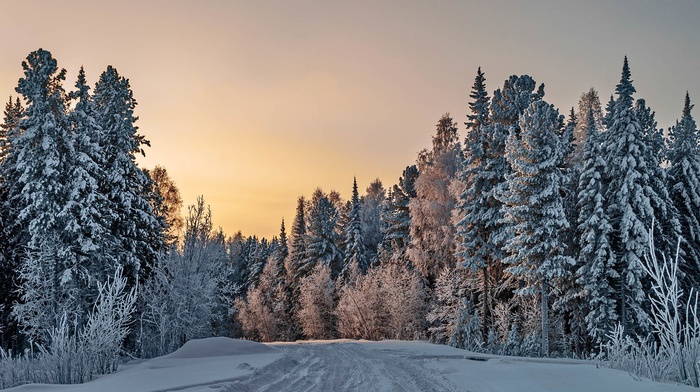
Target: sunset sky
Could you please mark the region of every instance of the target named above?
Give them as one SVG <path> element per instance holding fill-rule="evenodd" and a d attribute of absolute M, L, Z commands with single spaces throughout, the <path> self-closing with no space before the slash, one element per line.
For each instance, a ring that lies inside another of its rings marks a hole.
<path fill-rule="evenodd" d="M 68 72 L 66 88 L 71 90 L 81 64 L 92 84 L 109 64 L 130 80 L 138 103 L 139 128 L 152 143 L 141 166 L 164 165 L 179 187 L 186 206 L 202 194 L 213 209 L 214 224 L 231 234 L 240 229 L 244 235 L 276 235 L 283 216 L 291 224 L 298 195 L 310 195 L 316 187 L 337 190 L 347 199 L 355 175 L 362 190 L 378 176 L 387 188 L 396 182 L 404 167 L 413 163 L 419 150 L 428 147 L 438 119 L 447 111 L 458 121 L 462 138 L 470 88 L 479 65 L 486 74 L 488 91 L 493 92 L 511 74 L 527 74 L 546 85 L 546 99 L 566 113 L 590 87 L 596 88 L 605 104 L 619 78 L 624 55 L 628 55 L 637 98 L 643 97 L 656 112 L 659 125 L 666 128 L 680 116 L 686 89 L 695 102 L 700 102 L 700 1 L 562 1 L 208 1 L 0 1 L 0 95 L 3 105 L 22 75 L 21 60 L 38 48 L 48 49 Z"/>

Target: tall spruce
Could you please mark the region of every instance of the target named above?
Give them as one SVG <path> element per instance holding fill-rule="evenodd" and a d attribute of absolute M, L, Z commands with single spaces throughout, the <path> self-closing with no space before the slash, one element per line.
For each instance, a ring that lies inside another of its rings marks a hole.
<path fill-rule="evenodd" d="M 306 237 L 306 250 L 304 259 L 296 273 L 300 276 L 307 277 L 317 265 L 324 265 L 329 267 L 333 276 L 337 277 L 342 268 L 343 256 L 342 250 L 336 245 L 340 243 L 337 228 L 339 216 L 339 212 L 329 196 L 318 187 L 314 192 L 310 201 L 310 207 L 308 213 L 308 221 Z"/>
<path fill-rule="evenodd" d="M 494 196 L 494 191 L 501 180 L 500 175 L 488 170 L 489 161 L 497 152 L 492 150 L 494 143 L 490 139 L 493 127 L 489 119 L 490 99 L 486 90 L 484 74 L 479 67 L 470 96 L 472 100 L 469 104 L 471 114 L 467 114 L 464 162 L 463 169 L 458 176 L 464 186 L 457 203 L 457 214 L 462 218 L 457 223 L 456 233 L 459 242 L 457 255 L 464 267 L 481 272 L 481 291 L 477 297 L 481 304 L 482 328 L 482 335 L 486 336 L 491 326 L 492 301 L 491 294 L 493 287 L 491 275 L 494 268 L 501 270 L 500 266 L 493 264 L 500 263 L 501 250 L 491 234 L 494 227 L 493 216 L 494 209 L 498 210 L 502 204 Z"/>
<path fill-rule="evenodd" d="M 686 94 L 681 118 L 669 131 L 670 140 L 669 157 L 670 165 L 668 169 L 669 189 L 673 203 L 679 214 L 683 240 L 681 245 L 684 253 L 683 262 L 680 267 L 684 275 L 682 280 L 685 292 L 689 292 L 689 288 L 700 289 L 700 153 L 698 129 L 691 112 L 693 108 L 688 92 Z"/>
<path fill-rule="evenodd" d="M 344 229 L 345 235 L 345 255 L 342 272 L 343 276 L 348 276 L 352 270 L 356 270 L 362 273 L 366 272 L 369 266 L 366 254 L 361 218 L 361 212 L 362 206 L 359 196 L 356 178 L 354 178 L 353 183 L 352 197 L 350 203 L 349 219 Z"/>
<path fill-rule="evenodd" d="M 405 253 L 410 242 L 410 227 L 411 217 L 409 209 L 410 200 L 416 197 L 415 182 L 418 176 L 418 169 L 416 165 L 406 166 L 397 184 L 394 184 L 389 193 L 387 199 L 386 207 L 383 212 L 382 219 L 384 224 L 383 241 L 381 245 L 381 251 L 384 255 L 382 260 L 387 260 L 391 262 L 406 265 L 410 265 L 410 261 Z"/>
<path fill-rule="evenodd" d="M 628 62 L 625 56 L 621 79 L 616 88 L 616 97 L 613 110 L 608 122 L 608 129 L 601 143 L 605 146 L 604 154 L 608 171 L 604 180 L 608 184 L 605 197 L 607 213 L 610 219 L 612 230 L 611 244 L 616 255 L 616 271 L 619 276 L 616 283 L 616 309 L 620 322 L 627 333 L 644 332 L 648 324 L 648 315 L 643 306 L 645 295 L 642 282 L 644 274 L 641 264 L 643 256 L 648 250 L 648 230 L 651 226 L 654 215 L 649 177 L 653 172 L 648 161 L 648 148 L 643 131 L 633 106 L 634 102 L 633 95 L 636 91 L 632 83 Z"/>
<path fill-rule="evenodd" d="M 509 241 L 504 245 L 509 255 L 503 261 L 509 265 L 507 271 L 520 279 L 525 284 L 518 292 L 523 295 L 534 294 L 539 290 L 541 306 L 541 334 L 542 354 L 547 356 L 549 352 L 549 298 L 550 286 L 555 286 L 556 280 L 566 275 L 566 266 L 573 263 L 572 259 L 564 254 L 565 246 L 561 238 L 561 231 L 568 226 L 560 192 L 564 179 L 560 168 L 564 158 L 562 144 L 558 134 L 561 121 L 558 111 L 551 105 L 541 100 L 535 100 L 522 115 L 520 121 L 520 134 L 511 133 L 506 144 L 506 157 L 513 170 L 507 177 L 508 189 L 501 197 L 504 207 L 504 222 L 508 225 Z"/>
<path fill-rule="evenodd" d="M 577 283 L 583 288 L 581 294 L 588 306 L 585 318 L 588 333 L 595 343 L 602 343 L 617 324 L 618 316 L 616 306 L 616 287 L 620 276 L 616 269 L 615 255 L 611 247 L 610 238 L 612 234 L 612 228 L 606 209 L 604 174 L 608 171 L 603 154 L 603 147 L 600 142 L 601 135 L 598 131 L 593 111 L 589 111 L 583 149 L 581 173 L 579 181 L 578 206 L 579 211 L 578 226 L 580 237 L 580 251 L 578 257 Z"/>
<path fill-rule="evenodd" d="M 96 120 L 105 134 L 101 143 L 105 156 L 105 178 L 100 185 L 109 202 L 109 214 L 111 235 L 119 240 L 115 252 L 119 264 L 124 266 L 131 279 L 145 279 L 165 248 L 163 235 L 164 221 L 156 217 L 149 201 L 152 188 L 150 178 L 136 164 L 136 153 L 144 154 L 143 146 L 150 143 L 138 132 L 138 128 L 135 124 L 138 119 L 133 113 L 137 104 L 128 80 L 118 74 L 116 69 L 110 66 L 101 75 L 95 87 L 94 100 L 96 107 Z"/>

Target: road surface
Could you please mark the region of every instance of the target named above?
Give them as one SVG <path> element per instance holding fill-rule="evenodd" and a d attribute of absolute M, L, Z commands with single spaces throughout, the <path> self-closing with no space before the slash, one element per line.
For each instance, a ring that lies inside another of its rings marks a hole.
<path fill-rule="evenodd" d="M 251 377 L 233 383 L 221 390 L 228 392 L 246 392 L 250 391 L 271 392 L 334 391 L 385 391 L 428 392 L 436 391 L 447 392 L 465 390 L 457 388 L 438 372 L 432 371 L 422 366 L 425 359 L 419 356 L 409 356 L 399 351 L 371 349 L 364 345 L 354 342 L 334 342 L 330 343 L 318 343 L 281 345 L 275 346 L 283 352 L 283 356 L 275 362 L 256 370 Z"/>

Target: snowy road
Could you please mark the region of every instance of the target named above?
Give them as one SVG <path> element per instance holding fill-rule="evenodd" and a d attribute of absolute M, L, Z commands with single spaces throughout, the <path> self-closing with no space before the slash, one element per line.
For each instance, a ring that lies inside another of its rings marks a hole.
<path fill-rule="evenodd" d="M 362 344 L 351 342 L 335 342 L 323 344 L 297 344 L 276 346 L 285 353 L 282 358 L 264 368 L 257 370 L 250 379 L 232 384 L 224 391 L 231 392 L 239 391 L 282 392 L 319 391 L 391 391 L 421 392 L 444 391 L 464 391 L 456 387 L 438 372 L 430 371 L 421 365 L 421 360 L 411 359 L 386 350 L 373 350 Z"/>
<path fill-rule="evenodd" d="M 51 385 L 29 384 L 8 390 L 15 392 L 273 392 L 330 392 L 353 391 L 409 392 L 454 391 L 485 392 L 625 392 L 677 392 L 698 390 L 686 386 L 658 383 L 636 378 L 626 372 L 597 366 L 589 362 L 567 359 L 525 358 L 479 354 L 441 345 L 418 341 L 386 341 L 376 342 L 345 340 L 262 344 L 225 338 L 209 338 L 190 341 L 174 353 L 161 357 L 126 365 L 118 372 L 100 377 L 89 383 L 77 385 Z"/>

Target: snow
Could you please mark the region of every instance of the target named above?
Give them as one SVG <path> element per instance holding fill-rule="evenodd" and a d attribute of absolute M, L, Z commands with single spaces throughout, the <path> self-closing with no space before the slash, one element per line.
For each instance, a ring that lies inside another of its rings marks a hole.
<path fill-rule="evenodd" d="M 431 391 L 539 391 L 617 391 L 666 392 L 693 391 L 690 387 L 637 379 L 626 372 L 600 367 L 580 360 L 509 357 L 480 354 L 445 346 L 416 341 L 387 341 L 377 342 L 345 340 L 263 344 L 225 338 L 211 338 L 191 341 L 175 353 L 140 363 L 82 385 L 28 385 L 8 390 L 19 392 L 60 392 L 64 391 L 93 392 L 131 391 L 135 392 L 178 391 L 196 392 L 283 391 L 363 391 L 368 390 L 420 392 Z"/>

